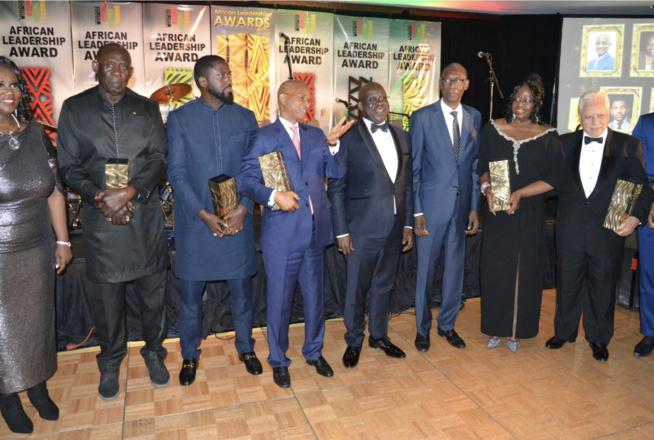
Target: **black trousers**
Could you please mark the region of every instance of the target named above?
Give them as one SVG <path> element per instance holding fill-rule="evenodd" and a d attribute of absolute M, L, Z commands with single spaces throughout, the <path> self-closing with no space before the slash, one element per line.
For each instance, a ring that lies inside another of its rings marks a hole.
<path fill-rule="evenodd" d="M 127 352 L 125 309 L 125 282 L 117 283 L 98 283 L 90 282 L 91 286 L 87 295 L 90 311 L 96 327 L 96 334 L 101 350 L 97 357 L 98 367 L 101 372 L 117 372 L 123 359 Z M 154 357 L 164 360 L 168 351 L 161 345 L 167 334 L 166 321 L 166 306 L 167 272 L 165 270 L 160 272 L 132 281 L 136 295 L 138 299 L 142 331 L 142 335 L 145 345 L 141 350 L 142 355 L 145 359 Z"/>
<path fill-rule="evenodd" d="M 370 335 L 376 339 L 387 336 L 389 305 L 393 292 L 401 251 L 402 233 L 398 232 L 396 220 L 391 232 L 386 238 L 359 238 L 353 235 L 352 240 L 354 249 L 353 256 L 347 258 L 347 275 L 346 294 L 343 315 L 346 328 L 345 340 L 349 346 L 360 347 L 364 341 L 366 298 L 369 291 L 369 320 L 368 325 Z"/>
<path fill-rule="evenodd" d="M 617 275 L 623 254 L 620 251 L 598 255 L 592 255 L 583 250 L 562 250 L 558 256 L 557 267 L 557 302 L 555 318 L 555 334 L 557 338 L 564 340 L 576 339 L 582 311 L 584 316 L 583 323 L 586 339 L 592 343 L 603 343 L 608 344 L 612 338 L 614 331 L 615 292 L 617 281 Z"/>

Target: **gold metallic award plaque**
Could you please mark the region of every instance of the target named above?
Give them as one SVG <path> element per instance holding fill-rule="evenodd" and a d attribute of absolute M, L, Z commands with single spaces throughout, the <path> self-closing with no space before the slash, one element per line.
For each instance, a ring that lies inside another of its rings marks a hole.
<path fill-rule="evenodd" d="M 129 182 L 129 163 L 128 159 L 114 158 L 116 159 L 108 159 L 105 166 L 105 172 L 106 188 L 111 189 L 122 188 L 127 186 Z"/>
<path fill-rule="evenodd" d="M 282 152 L 276 151 L 259 157 L 260 164 L 264 181 L 266 187 L 273 189 L 280 192 L 292 190 L 284 159 Z M 272 211 L 280 209 L 276 203 L 271 209 Z"/>
<path fill-rule="evenodd" d="M 208 182 L 214 208 L 215 215 L 222 218 L 229 213 L 238 207 L 239 204 L 235 178 L 222 174 L 212 178 Z"/>
<path fill-rule="evenodd" d="M 509 160 L 501 160 L 499 161 L 493 161 L 489 162 L 489 171 L 491 183 L 491 188 L 493 192 L 493 211 L 504 211 L 508 210 L 506 204 L 511 196 L 509 166 Z"/>
<path fill-rule="evenodd" d="M 616 184 L 609 207 L 608 212 L 604 221 L 603 227 L 617 232 L 622 221 L 631 215 L 634 209 L 643 187 L 643 185 L 621 180 L 617 180 Z"/>

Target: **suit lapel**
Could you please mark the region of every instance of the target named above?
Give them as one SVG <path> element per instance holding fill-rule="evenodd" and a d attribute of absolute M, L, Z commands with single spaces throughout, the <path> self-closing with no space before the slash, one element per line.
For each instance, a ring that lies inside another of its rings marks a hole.
<path fill-rule="evenodd" d="M 375 163 L 383 173 L 386 176 L 390 179 L 388 172 L 383 162 L 383 160 L 373 139 L 364 121 L 362 119 L 358 124 L 358 129 L 360 134 L 364 141 L 364 143 L 373 160 Z"/>
<path fill-rule="evenodd" d="M 459 156 L 462 156 L 464 148 L 468 145 L 471 134 L 472 126 L 472 121 L 469 113 L 465 107 L 461 103 L 462 119 L 462 123 L 460 137 L 461 135 L 461 142 Z"/>
<path fill-rule="evenodd" d="M 438 129 L 441 139 L 441 145 L 445 146 L 452 158 L 456 160 L 453 149 L 452 144 L 452 140 L 449 134 L 449 132 L 441 106 L 441 99 L 434 104 L 435 108 L 435 113 L 434 117 L 436 124 L 436 128 Z M 446 146 L 450 147 L 448 148 Z"/>
<path fill-rule="evenodd" d="M 398 166 L 396 174 L 394 181 L 397 181 L 403 168 L 403 157 L 402 146 L 400 145 L 400 141 L 395 128 L 389 124 L 389 129 L 392 136 L 396 152 L 398 159 Z"/>
<path fill-rule="evenodd" d="M 589 198 L 593 196 L 595 193 L 599 192 L 604 185 L 608 182 L 614 163 L 614 162 L 611 158 L 612 154 L 612 150 L 611 146 L 612 140 L 612 130 L 608 128 L 607 138 L 605 143 L 601 167 L 598 176 L 596 185 L 594 189 Z"/>
<path fill-rule="evenodd" d="M 585 194 L 583 185 L 581 180 L 580 171 L 580 155 L 582 147 L 582 133 L 580 130 L 579 135 L 574 148 L 571 153 L 571 160 L 570 162 L 573 168 L 571 171 L 575 181 L 577 185 L 581 192 Z"/>

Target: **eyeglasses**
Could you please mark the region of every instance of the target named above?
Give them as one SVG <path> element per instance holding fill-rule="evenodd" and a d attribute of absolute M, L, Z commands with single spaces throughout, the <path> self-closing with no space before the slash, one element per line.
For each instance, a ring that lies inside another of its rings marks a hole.
<path fill-rule="evenodd" d="M 367 102 L 372 105 L 376 105 L 378 103 L 389 103 L 388 96 L 380 96 L 378 97 L 369 97 L 367 98 Z"/>
<path fill-rule="evenodd" d="M 311 104 L 311 96 L 309 95 L 292 94 L 286 93 L 282 93 L 285 95 L 292 96 L 296 98 L 304 103 L 309 104 Z"/>
<path fill-rule="evenodd" d="M 467 81 L 467 79 L 463 79 L 456 77 L 457 78 L 452 78 L 446 77 L 448 78 L 441 78 L 441 80 L 440 80 L 444 86 L 448 87 L 452 84 L 456 85 L 454 86 L 459 86 L 466 81 Z"/>

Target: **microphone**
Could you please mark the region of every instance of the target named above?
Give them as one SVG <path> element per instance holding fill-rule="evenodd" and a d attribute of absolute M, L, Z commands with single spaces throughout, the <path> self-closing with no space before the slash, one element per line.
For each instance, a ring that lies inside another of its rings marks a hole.
<path fill-rule="evenodd" d="M 280 32 L 279 35 L 280 38 L 283 38 L 287 40 L 290 38 L 287 36 L 282 32 Z"/>
<path fill-rule="evenodd" d="M 478 53 L 478 57 L 481 58 L 488 58 L 492 56 L 490 55 L 492 54 L 481 51 L 479 52 Z"/>

